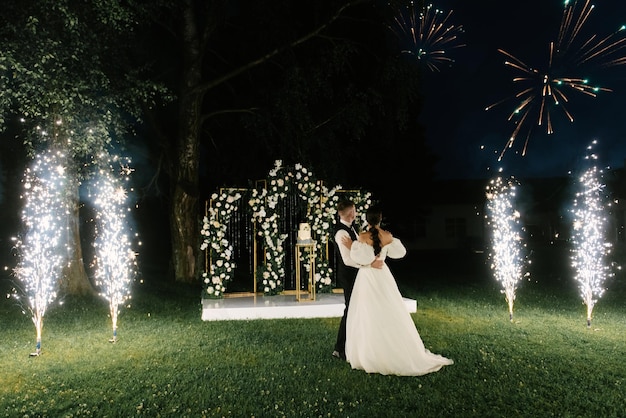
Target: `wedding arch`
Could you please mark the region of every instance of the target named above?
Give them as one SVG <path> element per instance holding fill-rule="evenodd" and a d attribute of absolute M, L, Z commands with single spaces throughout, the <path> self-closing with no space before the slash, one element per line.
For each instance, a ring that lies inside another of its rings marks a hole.
<path fill-rule="evenodd" d="M 234 276 L 236 264 L 234 255 L 239 245 L 249 248 L 254 293 L 259 291 L 268 296 L 284 292 L 287 273 L 286 260 L 292 253 L 288 247 L 293 245 L 295 226 L 300 222 L 307 222 L 311 227 L 312 238 L 317 241 L 314 254 L 310 255 L 315 258 L 314 284 L 318 293 L 332 292 L 334 274 L 329 255 L 329 246 L 337 215 L 336 207 L 341 195 L 349 197 L 356 203 L 358 213 L 364 216 L 366 210 L 371 204 L 371 193 L 358 190 L 344 190 L 339 186 L 329 188 L 308 169 L 300 164 L 291 167 L 282 165 L 282 160 L 277 160 L 265 180 L 258 181 L 253 189 L 223 188 L 213 194 L 207 203 L 201 232 L 203 237 L 201 248 L 205 255 L 205 270 L 202 275 L 205 298 L 223 298 Z M 302 260 L 291 260 L 298 263 Z"/>

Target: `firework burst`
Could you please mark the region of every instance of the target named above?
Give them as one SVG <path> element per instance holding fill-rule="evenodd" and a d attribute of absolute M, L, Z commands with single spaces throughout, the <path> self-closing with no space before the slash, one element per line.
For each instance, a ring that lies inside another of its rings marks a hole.
<path fill-rule="evenodd" d="M 16 246 L 20 259 L 14 272 L 20 284 L 13 295 L 20 303 L 23 296 L 28 303 L 23 304 L 32 315 L 32 320 L 36 329 L 36 351 L 30 354 L 34 356 L 40 355 L 43 324 L 44 317 L 49 305 L 56 300 L 59 281 L 64 259 L 63 227 L 67 211 L 62 202 L 66 183 L 65 170 L 65 157 L 61 152 L 48 151 L 36 156 L 33 165 L 26 170 L 23 180 L 24 189 L 21 197 L 26 202 L 21 216 L 26 229 L 23 239 L 15 238 Z"/>
<path fill-rule="evenodd" d="M 604 283 L 607 278 L 612 276 L 612 269 L 607 260 L 610 253 L 611 245 L 606 240 L 606 213 L 610 204 L 605 191 L 605 186 L 602 182 L 603 172 L 593 163 L 578 179 L 579 190 L 574 201 L 572 212 L 574 217 L 573 226 L 573 247 L 572 264 L 575 270 L 575 278 L 578 282 L 583 302 L 587 307 L 587 326 L 591 327 L 592 312 L 595 304 L 605 291 Z M 592 162 L 598 159 L 595 154 L 591 153 L 585 159 Z M 591 150 L 596 141 L 587 149 Z"/>
<path fill-rule="evenodd" d="M 487 110 L 511 100 L 517 102 L 507 119 L 515 122 L 515 127 L 500 155 L 499 160 L 503 157 L 507 149 L 512 148 L 519 135 L 525 132 L 525 138 L 521 155 L 526 155 L 529 140 L 535 125 L 545 127 L 547 134 L 554 134 L 553 114 L 558 112 L 566 117 L 569 122 L 574 122 L 574 116 L 568 108 L 569 92 L 595 98 L 601 92 L 610 92 L 612 89 L 592 83 L 587 75 L 597 70 L 626 64 L 626 58 L 623 54 L 626 46 L 626 32 L 623 25 L 608 36 L 600 37 L 595 34 L 584 37 L 584 29 L 594 7 L 586 0 L 581 8 L 577 1 L 572 2 L 566 1 L 556 42 L 549 42 L 547 66 L 541 70 L 530 65 L 506 51 L 498 48 L 498 51 L 507 57 L 504 64 L 518 73 L 512 80 L 520 88 L 516 94 L 488 106 Z"/>
<path fill-rule="evenodd" d="M 523 276 L 523 270 L 525 259 L 522 250 L 523 245 L 521 236 L 520 213 L 513 206 L 513 201 L 516 195 L 517 182 L 514 178 L 504 179 L 500 176 L 490 181 L 486 189 L 487 205 L 487 222 L 492 231 L 491 240 L 491 250 L 489 255 L 491 262 L 491 267 L 497 280 L 501 283 L 509 309 L 509 319 L 513 320 L 513 308 L 516 289 Z"/>
<path fill-rule="evenodd" d="M 430 71 L 440 71 L 440 65 L 451 65 L 455 60 L 448 55 L 450 50 L 466 46 L 460 41 L 460 36 L 463 32 L 463 27 L 454 25 L 449 22 L 453 11 L 445 12 L 436 8 L 431 3 L 420 7 L 412 1 L 406 6 L 401 6 L 397 15 L 393 19 L 392 23 L 389 27 L 402 43 L 402 53 L 414 56 L 418 61 L 423 62 Z"/>
<path fill-rule="evenodd" d="M 124 165 L 119 157 L 114 157 L 102 164 L 95 183 L 96 235 L 94 246 L 96 250 L 95 259 L 96 272 L 95 277 L 96 286 L 100 289 L 100 295 L 108 301 L 112 323 L 113 336 L 111 342 L 117 342 L 117 327 L 119 308 L 131 298 L 130 286 L 135 276 L 136 258 L 131 246 L 131 241 L 128 230 L 126 217 L 129 211 L 127 204 L 127 193 L 123 183 L 128 180 L 131 170 L 128 164 Z M 116 174 L 116 166 L 120 167 Z"/>

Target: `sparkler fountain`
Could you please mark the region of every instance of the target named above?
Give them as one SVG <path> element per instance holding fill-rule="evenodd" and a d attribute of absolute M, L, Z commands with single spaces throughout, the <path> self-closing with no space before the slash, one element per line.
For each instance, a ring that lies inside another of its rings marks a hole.
<path fill-rule="evenodd" d="M 108 162 L 99 169 L 96 185 L 96 195 L 94 200 L 96 211 L 96 238 L 94 244 L 96 250 L 95 259 L 96 270 L 95 283 L 100 290 L 100 295 L 108 301 L 112 323 L 113 336 L 109 341 L 113 343 L 117 342 L 117 324 L 119 307 L 131 298 L 130 287 L 134 277 L 136 262 L 135 254 L 131 248 L 131 242 L 126 223 L 126 216 L 130 208 L 126 207 L 127 193 L 121 181 L 128 180 L 131 169 L 126 165 L 121 164 L 119 157 L 112 157 L 112 163 Z M 121 168 L 120 174 L 123 178 L 116 176 L 112 164 L 119 164 Z"/>
<path fill-rule="evenodd" d="M 48 307 L 56 299 L 59 280 L 64 259 L 62 252 L 63 227 L 67 209 L 63 206 L 62 194 L 65 188 L 65 177 L 64 156 L 61 152 L 48 151 L 35 157 L 33 165 L 26 170 L 23 181 L 24 190 L 21 196 L 25 201 L 22 217 L 26 230 L 23 239 L 15 238 L 16 246 L 20 259 L 14 272 L 20 283 L 20 292 L 15 291 L 14 296 L 17 300 L 21 300 L 21 295 L 27 298 L 27 308 L 30 312 L 36 329 L 36 350 L 30 356 L 40 356 L 41 350 L 43 320 Z"/>
<path fill-rule="evenodd" d="M 606 262 L 612 246 L 605 240 L 606 226 L 606 210 L 609 203 L 602 183 L 603 171 L 592 165 L 578 179 L 579 190 L 576 195 L 572 212 L 574 216 L 573 227 L 573 250 L 572 263 L 583 301 L 587 308 L 587 328 L 591 327 L 592 312 L 595 304 L 604 292 L 603 282 L 612 275 L 611 266 Z M 596 160 L 597 156 L 593 154 L 586 156 L 586 160 Z M 588 149 L 592 149 L 593 144 Z"/>
<path fill-rule="evenodd" d="M 514 209 L 512 201 L 515 197 L 517 182 L 513 177 L 505 181 L 501 176 L 491 180 L 486 189 L 487 205 L 487 222 L 492 228 L 490 257 L 491 261 L 491 266 L 497 280 L 501 282 L 509 310 L 509 319 L 513 321 L 513 307 L 516 289 L 522 277 L 525 258 L 522 252 L 522 241 L 520 223 L 520 213 Z"/>

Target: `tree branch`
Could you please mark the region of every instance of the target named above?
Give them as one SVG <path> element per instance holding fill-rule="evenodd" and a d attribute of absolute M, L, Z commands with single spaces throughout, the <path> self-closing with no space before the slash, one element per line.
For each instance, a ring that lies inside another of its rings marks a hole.
<path fill-rule="evenodd" d="M 301 44 L 316 36 L 325 29 L 332 23 L 340 17 L 344 10 L 357 4 L 362 3 L 369 0 L 355 0 L 347 3 L 338 9 L 332 17 L 328 21 L 302 37 L 282 47 L 277 48 L 270 52 L 218 78 L 198 85 L 192 90 L 191 94 L 204 94 L 209 90 L 265 62 L 286 50 L 292 48 Z"/>
<path fill-rule="evenodd" d="M 202 115 L 200 119 L 200 123 L 201 127 L 204 123 L 204 122 L 213 117 L 219 115 L 223 114 L 240 113 L 245 113 L 254 114 L 255 112 L 258 108 L 251 108 L 249 109 L 225 109 L 217 111 Z"/>

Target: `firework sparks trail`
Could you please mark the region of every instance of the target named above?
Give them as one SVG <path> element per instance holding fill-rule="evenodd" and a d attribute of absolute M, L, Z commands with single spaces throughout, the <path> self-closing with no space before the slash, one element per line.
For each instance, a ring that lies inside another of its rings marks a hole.
<path fill-rule="evenodd" d="M 448 23 L 453 11 L 445 12 L 436 8 L 431 3 L 418 8 L 412 0 L 408 6 L 401 6 L 398 14 L 389 27 L 405 46 L 401 53 L 414 56 L 417 60 L 423 62 L 432 71 L 440 71 L 440 65 L 451 65 L 455 60 L 449 56 L 447 51 L 466 46 L 460 41 L 460 36 L 463 32 L 463 27 Z"/>
<path fill-rule="evenodd" d="M 602 182 L 603 172 L 594 165 L 585 170 L 578 180 L 579 190 L 574 201 L 572 212 L 574 216 L 573 227 L 573 246 L 572 265 L 575 270 L 575 278 L 578 282 L 583 302 L 587 307 L 587 326 L 591 327 L 592 312 L 595 304 L 604 293 L 604 283 L 607 278 L 612 276 L 611 265 L 606 262 L 612 246 L 606 240 L 606 213 L 609 205 L 605 190 L 605 186 Z M 587 160 L 597 160 L 597 155 L 591 154 L 586 157 Z"/>
<path fill-rule="evenodd" d="M 22 212 L 22 218 L 26 231 L 23 239 L 15 238 L 16 246 L 20 259 L 14 273 L 20 283 L 19 290 L 15 290 L 14 297 L 20 301 L 23 295 L 27 300 L 27 308 L 30 312 L 36 329 L 36 351 L 30 355 L 35 356 L 41 355 L 41 342 L 44 316 L 50 304 L 56 300 L 59 281 L 64 260 L 63 251 L 63 227 L 66 213 L 62 197 L 66 185 L 64 156 L 61 152 L 48 151 L 35 157 L 33 165 L 26 169 L 23 180 L 24 190 L 21 197 L 26 202 Z"/>
<path fill-rule="evenodd" d="M 504 64 L 519 73 L 512 81 L 520 87 L 517 93 L 488 106 L 487 111 L 510 100 L 517 102 L 508 117 L 508 121 L 514 121 L 515 127 L 500 154 L 500 161 L 508 148 L 512 148 L 522 129 L 529 125 L 522 149 L 522 155 L 526 155 L 529 141 L 536 121 L 536 126 L 546 126 L 546 134 L 554 134 L 553 113 L 557 110 L 564 115 L 570 123 L 574 121 L 574 116 L 566 106 L 569 101 L 568 92 L 580 93 L 595 98 L 601 92 L 612 92 L 610 88 L 590 84 L 589 77 L 585 75 L 596 70 L 626 64 L 626 58 L 623 54 L 626 46 L 626 33 L 624 25 L 609 35 L 602 38 L 594 34 L 582 40 L 585 25 L 595 7 L 587 0 L 579 11 L 578 1 L 570 2 L 566 1 L 556 42 L 549 42 L 548 60 L 545 70 L 537 69 L 501 48 L 497 50 L 507 57 Z"/>
<path fill-rule="evenodd" d="M 520 223 L 520 213 L 514 209 L 512 200 L 515 199 L 517 183 L 513 177 L 505 181 L 501 176 L 491 180 L 486 189 L 487 205 L 487 223 L 492 228 L 490 257 L 491 261 L 491 267 L 497 280 L 501 283 L 509 309 L 509 319 L 513 321 L 513 308 L 516 290 L 523 275 L 523 268 L 525 259 L 522 253 L 522 241 Z"/>
<path fill-rule="evenodd" d="M 131 297 L 130 286 L 135 276 L 136 258 L 132 249 L 126 219 L 129 209 L 127 205 L 127 194 L 123 184 L 132 170 L 125 166 L 121 166 L 121 172 L 122 178 L 114 172 L 114 164 L 120 165 L 120 157 L 112 157 L 112 163 L 107 162 L 99 170 L 96 182 L 96 195 L 94 201 L 96 212 L 96 238 L 94 244 L 96 250 L 95 259 L 96 270 L 95 277 L 96 286 L 100 289 L 100 295 L 108 301 L 112 323 L 113 336 L 111 342 L 117 342 L 117 335 L 119 307 L 128 301 Z"/>

